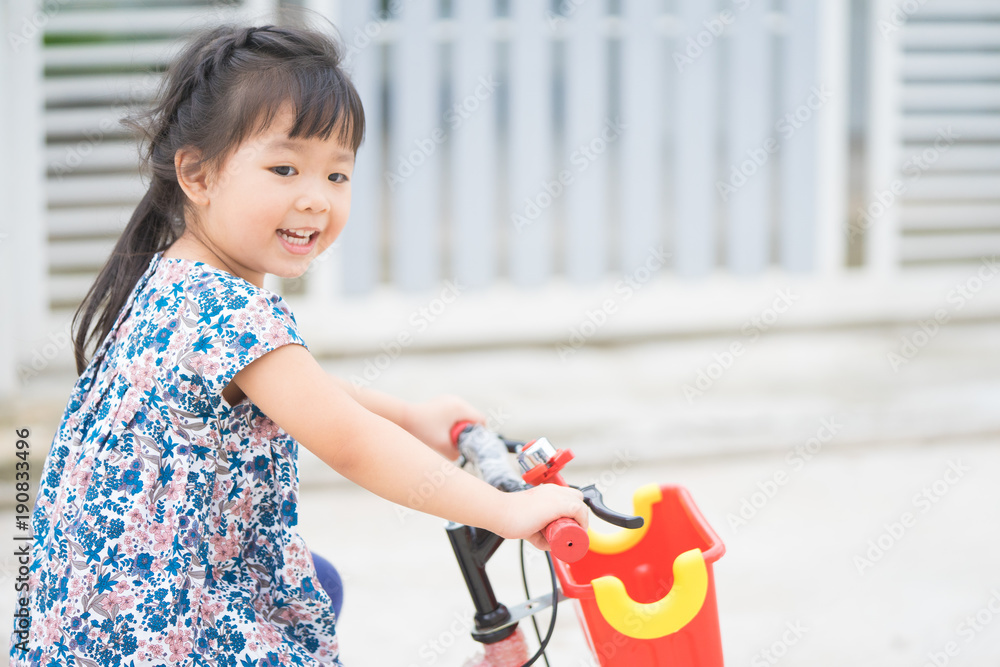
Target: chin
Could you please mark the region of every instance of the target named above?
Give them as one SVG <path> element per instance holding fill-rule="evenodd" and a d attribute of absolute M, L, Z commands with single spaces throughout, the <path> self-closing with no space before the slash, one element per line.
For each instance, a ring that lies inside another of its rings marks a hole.
<path fill-rule="evenodd" d="M 280 266 L 275 266 L 266 272 L 276 277 L 284 279 L 294 279 L 299 278 L 306 274 L 315 258 L 308 258 L 299 262 L 289 263 L 284 263 Z"/>
<path fill-rule="evenodd" d="M 305 275 L 308 271 L 309 265 L 297 268 L 293 268 L 272 272 L 272 275 L 284 279 L 296 279 Z"/>

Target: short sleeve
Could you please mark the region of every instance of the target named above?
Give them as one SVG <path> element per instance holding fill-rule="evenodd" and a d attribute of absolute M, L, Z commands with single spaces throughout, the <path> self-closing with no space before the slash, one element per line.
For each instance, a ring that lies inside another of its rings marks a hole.
<path fill-rule="evenodd" d="M 243 368 L 269 352 L 288 344 L 306 345 L 300 335 L 293 315 L 281 297 L 238 279 L 230 279 L 198 291 L 194 297 L 199 325 L 193 339 L 188 366 L 198 374 L 214 410 L 220 405 L 222 392 Z"/>

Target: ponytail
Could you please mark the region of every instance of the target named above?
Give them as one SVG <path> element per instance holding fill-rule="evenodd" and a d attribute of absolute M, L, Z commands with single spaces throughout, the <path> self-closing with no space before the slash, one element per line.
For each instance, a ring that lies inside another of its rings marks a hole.
<path fill-rule="evenodd" d="M 177 227 L 164 211 L 170 210 L 157 200 L 169 198 L 178 199 L 179 185 L 155 181 L 137 206 L 105 265 L 84 298 L 73 319 L 75 363 L 78 375 L 87 367 L 87 348 L 92 344 L 99 345 L 110 332 L 121 309 L 154 255 L 170 246 L 179 235 Z M 172 189 L 176 191 L 173 195 L 163 192 Z"/>
<path fill-rule="evenodd" d="M 365 133 L 364 112 L 356 90 L 342 69 L 342 50 L 338 43 L 318 31 L 286 27 L 245 27 L 225 26 L 202 32 L 194 38 L 169 68 L 155 106 L 142 116 L 126 121 L 143 137 L 143 161 L 151 179 L 149 189 L 138 205 L 107 261 L 73 318 L 75 360 L 78 374 L 87 367 L 87 348 L 96 347 L 109 335 L 120 312 L 155 254 L 166 249 L 184 233 L 186 198 L 177 181 L 173 156 L 183 147 L 195 148 L 205 166 L 216 167 L 245 140 L 268 125 L 284 104 L 291 104 L 296 115 L 289 137 L 319 137 L 325 139 L 337 131 L 339 140 L 356 153 Z"/>

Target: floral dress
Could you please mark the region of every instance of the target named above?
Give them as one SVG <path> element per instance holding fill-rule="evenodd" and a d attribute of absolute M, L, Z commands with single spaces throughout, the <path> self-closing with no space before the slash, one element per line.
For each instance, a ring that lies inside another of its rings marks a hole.
<path fill-rule="evenodd" d="M 221 393 L 238 371 L 267 352 L 289 343 L 303 344 L 292 315 L 280 297 L 206 264 L 157 255 L 136 285 L 115 326 L 77 382 L 45 464 L 32 519 L 34 536 L 29 577 L 30 626 L 26 635 L 12 634 L 11 664 L 96 666 L 183 665 L 258 667 L 282 665 L 339 665 L 335 621 L 329 597 L 319 584 L 309 550 L 295 530 L 298 489 L 297 443 L 248 400 L 230 406 Z"/>

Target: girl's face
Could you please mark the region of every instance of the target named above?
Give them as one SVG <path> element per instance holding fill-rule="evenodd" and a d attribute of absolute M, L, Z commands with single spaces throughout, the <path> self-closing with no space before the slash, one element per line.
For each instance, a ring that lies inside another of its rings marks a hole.
<path fill-rule="evenodd" d="M 288 134 L 294 119 L 290 109 L 286 108 L 277 114 L 269 128 L 245 141 L 219 168 L 209 170 L 202 180 L 203 185 L 191 199 L 195 220 L 189 216 L 187 230 L 178 242 L 186 253 L 201 254 L 203 259 L 261 287 L 265 273 L 287 278 L 301 276 L 314 259 L 331 245 L 343 229 L 349 215 L 354 154 L 350 148 L 340 143 L 334 131 L 329 138 L 290 138 Z"/>

